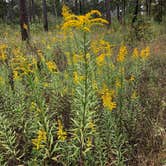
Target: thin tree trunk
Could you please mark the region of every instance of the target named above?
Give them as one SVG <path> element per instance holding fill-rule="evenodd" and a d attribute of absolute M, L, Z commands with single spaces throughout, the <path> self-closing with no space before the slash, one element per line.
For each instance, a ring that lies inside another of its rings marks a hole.
<path fill-rule="evenodd" d="M 29 21 L 31 24 L 32 18 L 32 9 L 31 0 L 28 0 L 28 11 Z"/>
<path fill-rule="evenodd" d="M 111 10 L 110 5 L 111 1 L 109 0 L 105 0 L 106 14 L 106 18 L 109 23 L 110 26 L 111 22 L 111 13 L 110 8 Z"/>
<path fill-rule="evenodd" d="M 29 27 L 28 18 L 26 6 L 26 0 L 21 0 L 19 1 L 20 9 L 20 21 L 21 33 L 22 39 L 23 41 L 28 40 L 29 40 Z"/>
<path fill-rule="evenodd" d="M 149 13 L 148 10 L 149 12 L 149 9 L 148 0 L 145 1 L 146 10 L 146 14 L 148 17 Z"/>
<path fill-rule="evenodd" d="M 125 24 L 125 12 L 126 8 L 125 10 L 126 6 L 126 0 L 123 0 L 123 24 Z"/>
<path fill-rule="evenodd" d="M 35 21 L 35 7 L 34 0 L 31 0 L 31 5 L 32 9 L 31 9 L 33 21 Z"/>
<path fill-rule="evenodd" d="M 79 0 L 79 6 L 80 12 L 79 10 L 80 14 L 83 14 L 83 11 L 82 2 L 83 1 Z"/>
<path fill-rule="evenodd" d="M 75 0 L 75 5 L 74 3 L 75 7 L 75 13 L 78 14 L 78 0 Z"/>
<path fill-rule="evenodd" d="M 117 10 L 117 20 L 120 22 L 118 23 L 122 23 L 121 17 L 120 14 L 120 8 L 119 3 L 116 4 Z"/>
<path fill-rule="evenodd" d="M 43 14 L 43 26 L 45 31 L 48 31 L 48 24 L 47 11 L 46 0 L 42 0 Z"/>
<path fill-rule="evenodd" d="M 135 4 L 136 2 L 135 6 L 134 15 L 132 21 L 132 26 L 136 21 L 138 16 L 139 8 L 139 0 L 136 0 Z"/>
<path fill-rule="evenodd" d="M 149 1 L 148 4 L 148 16 L 152 15 L 151 14 L 151 6 L 152 0 L 147 0 Z"/>
<path fill-rule="evenodd" d="M 159 22 L 162 22 L 163 10 L 162 9 L 163 5 L 162 0 L 159 0 Z"/>

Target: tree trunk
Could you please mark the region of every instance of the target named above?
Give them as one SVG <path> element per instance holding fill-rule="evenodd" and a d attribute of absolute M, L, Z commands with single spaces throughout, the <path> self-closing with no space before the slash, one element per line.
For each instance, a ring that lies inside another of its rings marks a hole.
<path fill-rule="evenodd" d="M 120 22 L 118 23 L 122 23 L 122 21 L 120 15 L 120 9 L 119 4 L 115 5 L 117 6 L 117 20 Z"/>
<path fill-rule="evenodd" d="M 26 6 L 26 0 L 21 0 L 19 1 L 20 9 L 20 22 L 21 32 L 22 40 L 24 40 L 22 41 L 29 40 L 29 29 L 28 18 Z"/>
<path fill-rule="evenodd" d="M 152 0 L 147 0 L 145 1 L 146 9 L 146 15 L 149 16 L 151 15 L 151 6 Z"/>
<path fill-rule="evenodd" d="M 135 4 L 136 2 L 135 6 L 134 15 L 132 21 L 132 26 L 136 21 L 138 16 L 139 8 L 139 0 L 136 0 Z"/>
<path fill-rule="evenodd" d="M 159 0 L 159 22 L 162 22 L 163 10 L 162 9 L 163 5 L 162 0 Z"/>
<path fill-rule="evenodd" d="M 32 11 L 31 0 L 28 0 L 28 11 L 29 21 L 31 24 L 32 18 Z"/>
<path fill-rule="evenodd" d="M 31 4 L 32 10 L 31 8 L 32 14 L 33 21 L 35 21 L 35 7 L 34 0 L 31 0 Z"/>
<path fill-rule="evenodd" d="M 43 14 L 43 26 L 45 31 L 48 31 L 48 24 L 47 11 L 46 0 L 42 0 Z"/>
<path fill-rule="evenodd" d="M 125 24 L 125 12 L 126 8 L 125 10 L 126 6 L 126 0 L 123 0 L 123 11 L 122 9 L 123 14 L 122 19 L 123 17 L 123 24 Z"/>
<path fill-rule="evenodd" d="M 79 0 L 79 4 L 80 12 L 79 10 L 80 14 L 83 14 L 83 9 L 81 0 Z"/>
<path fill-rule="evenodd" d="M 75 13 L 78 14 L 78 0 L 75 0 L 74 4 L 75 2 L 74 6 L 75 4 Z"/>
<path fill-rule="evenodd" d="M 111 13 L 110 8 L 111 10 L 110 5 L 110 0 L 105 0 L 106 14 L 106 18 L 109 23 L 110 26 L 111 23 Z"/>

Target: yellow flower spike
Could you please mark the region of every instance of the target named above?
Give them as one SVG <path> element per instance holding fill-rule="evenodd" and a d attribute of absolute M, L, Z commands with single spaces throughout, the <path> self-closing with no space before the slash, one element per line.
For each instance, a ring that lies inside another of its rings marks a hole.
<path fill-rule="evenodd" d="M 84 15 L 82 15 L 78 16 L 72 13 L 68 7 L 64 5 L 62 9 L 62 13 L 64 20 L 64 22 L 62 26 L 62 30 L 64 30 L 65 31 L 70 29 L 71 28 L 75 28 L 86 32 L 90 32 L 92 26 L 97 25 L 98 25 L 108 24 L 109 23 L 105 20 L 101 18 L 93 18 L 94 15 L 96 15 L 100 17 L 101 15 L 101 13 L 100 12 L 96 10 L 92 10 L 92 11 Z"/>
<path fill-rule="evenodd" d="M 121 86 L 121 84 L 119 79 L 117 77 L 115 83 L 116 88 L 122 87 Z"/>
<path fill-rule="evenodd" d="M 14 80 L 18 80 L 20 78 L 18 72 L 19 71 L 13 71 L 13 78 Z"/>
<path fill-rule="evenodd" d="M 150 47 L 148 45 L 147 47 L 141 50 L 140 57 L 144 59 L 148 58 L 150 55 Z"/>
<path fill-rule="evenodd" d="M 79 77 L 77 72 L 73 72 L 74 78 L 74 82 L 77 84 L 79 81 Z"/>
<path fill-rule="evenodd" d="M 50 72 L 57 72 L 58 70 L 56 65 L 55 62 L 51 61 L 47 61 L 49 62 L 46 62 L 47 67 Z"/>
<path fill-rule="evenodd" d="M 75 84 L 77 84 L 81 81 L 84 80 L 84 77 L 79 75 L 78 74 L 77 72 L 73 72 L 73 79 Z"/>
<path fill-rule="evenodd" d="M 31 107 L 30 105 L 31 110 L 33 110 L 37 108 L 37 104 L 35 102 L 31 102 Z"/>
<path fill-rule="evenodd" d="M 47 140 L 46 132 L 42 129 L 38 131 L 37 136 L 38 134 L 37 138 L 33 139 L 32 140 L 32 144 L 34 145 L 37 150 L 38 150 L 44 146 L 43 144 L 45 144 Z"/>
<path fill-rule="evenodd" d="M 120 48 L 119 53 L 117 57 L 117 61 L 119 62 L 123 62 L 125 60 L 125 56 L 126 56 L 128 52 L 126 46 L 122 45 Z"/>
<path fill-rule="evenodd" d="M 113 96 L 115 95 L 115 91 L 110 91 L 107 89 L 103 89 L 102 99 L 103 103 L 103 105 L 104 107 L 109 109 L 111 112 L 115 107 L 116 109 L 116 102 L 113 102 Z"/>
<path fill-rule="evenodd" d="M 136 47 L 133 51 L 132 56 L 134 58 L 138 58 L 139 57 L 139 53 L 137 48 Z"/>
<path fill-rule="evenodd" d="M 58 131 L 57 132 L 58 140 L 65 141 L 67 137 L 67 135 L 66 131 L 63 130 L 63 126 L 61 120 L 58 120 Z"/>
<path fill-rule="evenodd" d="M 96 62 L 98 66 L 100 66 L 104 64 L 105 60 L 105 54 L 103 54 L 99 55 L 96 59 Z"/>
<path fill-rule="evenodd" d="M 89 137 L 88 136 L 86 144 L 88 148 L 92 147 L 92 139 L 93 138 Z"/>
<path fill-rule="evenodd" d="M 132 74 L 129 80 L 130 82 L 131 80 L 131 82 L 135 80 L 134 74 L 133 76 Z"/>

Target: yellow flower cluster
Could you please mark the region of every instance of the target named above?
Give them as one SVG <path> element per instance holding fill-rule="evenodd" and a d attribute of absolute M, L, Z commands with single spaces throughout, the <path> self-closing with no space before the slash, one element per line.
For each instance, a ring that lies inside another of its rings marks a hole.
<path fill-rule="evenodd" d="M 96 61 L 97 65 L 99 65 L 99 66 L 104 64 L 105 58 L 107 56 L 111 56 L 112 50 L 111 52 L 111 47 L 109 43 L 109 42 L 102 40 L 98 41 L 95 41 L 91 43 L 91 49 L 93 53 L 97 56 Z"/>
<path fill-rule="evenodd" d="M 31 73 L 34 73 L 37 66 L 37 62 L 35 58 L 33 58 L 29 57 L 29 58 L 23 55 L 17 50 L 15 50 L 15 54 L 13 58 L 11 59 L 10 64 L 11 67 L 13 71 L 14 79 L 20 78 L 25 75 L 27 75 Z"/>
<path fill-rule="evenodd" d="M 58 139 L 63 141 L 67 138 L 67 134 L 66 131 L 63 130 L 63 126 L 61 120 L 58 120 L 58 129 L 57 133 Z"/>
<path fill-rule="evenodd" d="M 138 58 L 139 57 L 139 53 L 137 48 L 134 48 L 132 55 L 133 58 Z"/>
<path fill-rule="evenodd" d="M 57 67 L 55 63 L 56 62 L 51 61 L 47 61 L 49 62 L 46 62 L 47 67 L 50 72 L 57 72 Z"/>
<path fill-rule="evenodd" d="M 138 58 L 139 57 L 145 59 L 149 57 L 150 55 L 150 48 L 148 45 L 147 47 L 142 49 L 140 53 L 140 55 L 138 50 L 139 49 L 135 48 L 132 55 L 133 58 Z"/>
<path fill-rule="evenodd" d="M 115 108 L 116 108 L 116 102 L 113 102 L 114 91 L 110 91 L 106 88 L 102 90 L 103 92 L 102 96 L 103 106 L 107 108 L 111 111 Z"/>
<path fill-rule="evenodd" d="M 119 62 L 123 62 L 125 58 L 125 56 L 126 56 L 128 52 L 126 46 L 122 45 L 120 48 L 119 53 L 117 57 L 117 61 Z"/>
<path fill-rule="evenodd" d="M 5 61 L 7 59 L 6 48 L 7 50 L 7 45 L 6 44 L 2 44 L 1 46 L 0 44 L 0 59 L 1 61 Z"/>
<path fill-rule="evenodd" d="M 74 83 L 77 84 L 84 79 L 84 77 L 77 74 L 79 73 L 75 72 L 77 71 L 73 72 L 73 75 Z"/>
<path fill-rule="evenodd" d="M 64 5 L 62 9 L 62 13 L 64 20 L 64 24 L 63 22 L 62 28 L 63 30 L 67 30 L 71 28 L 78 28 L 78 29 L 83 31 L 90 32 L 92 26 L 97 25 L 109 24 L 108 23 L 105 19 L 100 18 L 101 14 L 98 10 L 93 10 L 88 13 L 87 14 L 78 16 L 72 13 L 67 6 Z M 100 17 L 94 18 L 92 17 L 95 15 L 96 15 Z"/>
<path fill-rule="evenodd" d="M 38 135 L 37 138 L 33 139 L 32 138 L 32 143 L 35 147 L 37 150 L 38 150 L 43 147 L 45 146 L 42 144 L 46 143 L 47 138 L 46 133 L 43 129 L 38 131 Z"/>
<path fill-rule="evenodd" d="M 92 120 L 89 124 L 89 128 L 94 132 L 96 131 L 96 126 Z"/>
<path fill-rule="evenodd" d="M 148 45 L 147 47 L 141 50 L 140 57 L 144 59 L 148 58 L 150 55 L 150 47 Z"/>

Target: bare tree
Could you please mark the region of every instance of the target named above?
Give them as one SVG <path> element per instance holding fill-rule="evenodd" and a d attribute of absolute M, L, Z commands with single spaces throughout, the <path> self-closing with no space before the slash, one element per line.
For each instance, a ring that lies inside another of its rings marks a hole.
<path fill-rule="evenodd" d="M 28 40 L 29 40 L 29 29 L 28 16 L 26 6 L 26 0 L 21 0 L 19 1 L 20 11 L 20 21 L 21 33 L 22 39 L 23 41 Z"/>
<path fill-rule="evenodd" d="M 46 0 L 42 0 L 43 16 L 43 26 L 45 31 L 48 31 L 48 22 L 47 13 L 47 9 Z"/>

